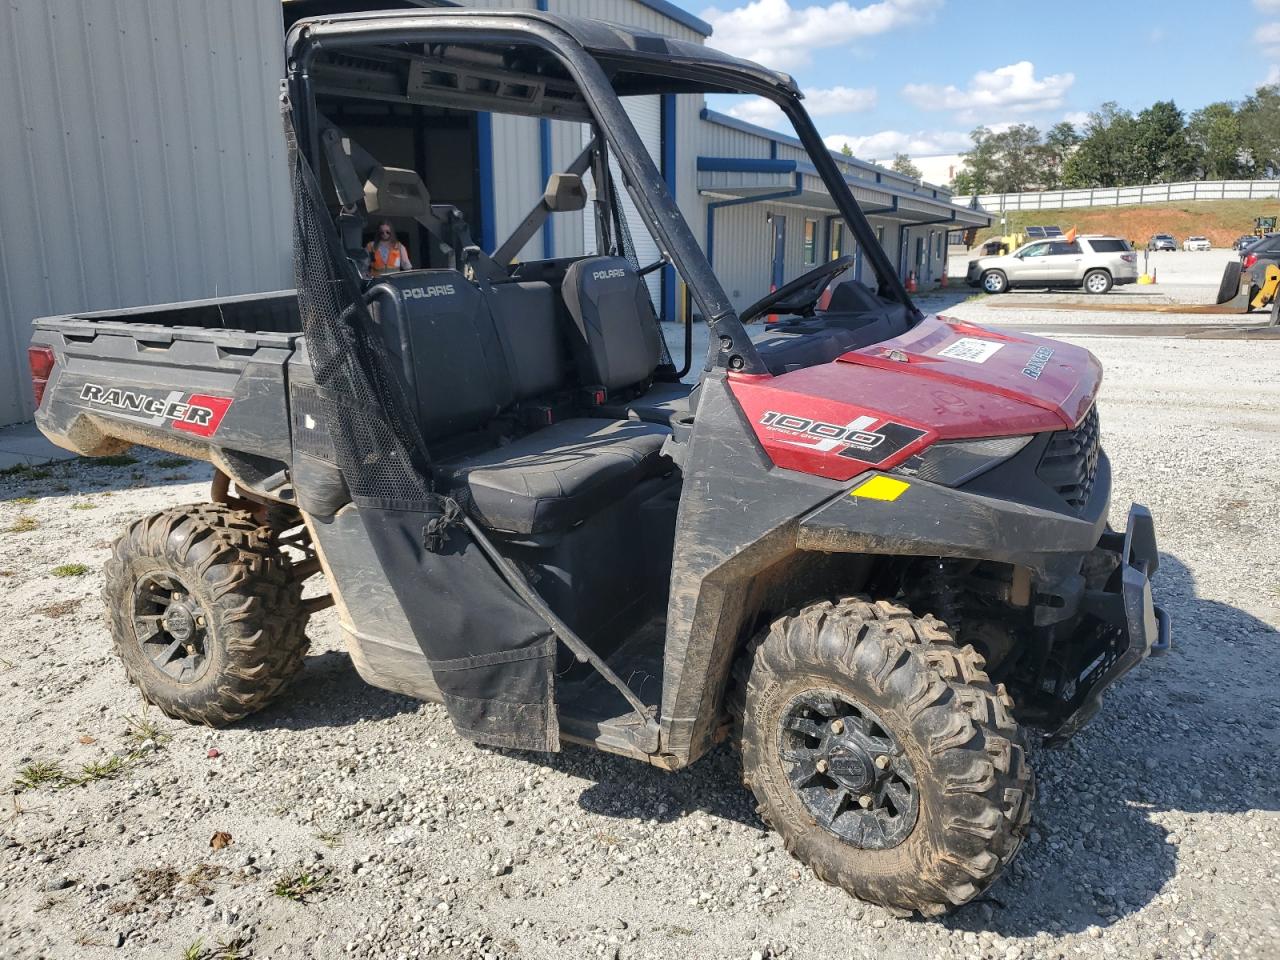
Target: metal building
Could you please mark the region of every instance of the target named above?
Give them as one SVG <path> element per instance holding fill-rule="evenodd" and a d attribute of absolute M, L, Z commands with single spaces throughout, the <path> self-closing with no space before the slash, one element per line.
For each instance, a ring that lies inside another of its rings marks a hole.
<path fill-rule="evenodd" d="M 0 6 L 0 166 L 5 185 L 0 194 L 0 425 L 31 419 L 32 407 L 25 352 L 30 320 L 37 316 L 279 289 L 292 286 L 289 189 L 277 101 L 285 27 L 300 17 L 364 8 L 456 5 L 448 0 L 11 0 Z M 755 300 L 782 276 L 790 277 L 821 259 L 857 251 L 796 140 L 706 109 L 701 95 L 630 98 L 627 111 L 738 307 Z M 412 104 L 400 89 L 332 118 L 386 164 L 417 168 L 433 194 L 462 208 L 482 243 L 491 247 L 513 230 L 539 195 L 549 175 L 566 167 L 583 146 L 583 124 L 510 116 L 464 115 Z M 922 286 L 941 278 L 947 229 L 988 223 L 987 215 L 952 205 L 946 191 L 843 157 L 840 164 L 904 276 L 913 271 Z M 547 11 L 610 20 L 699 43 L 711 35 L 711 26 L 665 0 L 462 0 L 460 6 Z M 525 257 L 572 256 L 593 249 L 582 214 L 561 214 L 527 245 Z M 678 317 L 678 279 L 669 267 L 650 276 L 651 289 L 665 319 Z M 657 259 L 658 252 L 637 217 L 632 232 L 640 259 Z M 398 225 L 415 256 L 427 245 L 413 224 Z"/>
<path fill-rule="evenodd" d="M 46 314 L 277 289 L 292 285 L 288 178 L 275 92 L 280 78 L 283 36 L 279 7 L 259 0 L 14 0 L 0 5 L 0 271 L 0 425 L 31 419 L 32 409 L 26 354 L 30 320 Z"/>

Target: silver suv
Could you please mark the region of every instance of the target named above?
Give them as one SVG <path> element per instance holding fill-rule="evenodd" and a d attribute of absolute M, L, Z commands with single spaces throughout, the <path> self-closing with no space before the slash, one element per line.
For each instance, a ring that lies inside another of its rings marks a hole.
<path fill-rule="evenodd" d="M 1119 238 L 1100 236 L 1081 236 L 1072 241 L 1062 238 L 1034 241 L 1007 255 L 982 257 L 969 262 L 966 282 L 991 294 L 1003 293 L 1013 287 L 1077 287 L 1093 294 L 1106 294 L 1114 285 L 1135 283 L 1138 277 L 1137 258 L 1128 241 Z"/>

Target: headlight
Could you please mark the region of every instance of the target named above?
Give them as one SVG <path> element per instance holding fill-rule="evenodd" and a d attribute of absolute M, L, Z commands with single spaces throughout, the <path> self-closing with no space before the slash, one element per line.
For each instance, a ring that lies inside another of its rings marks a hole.
<path fill-rule="evenodd" d="M 892 472 L 951 487 L 958 486 L 1014 456 L 1031 441 L 1032 435 L 937 442 L 895 468 Z"/>

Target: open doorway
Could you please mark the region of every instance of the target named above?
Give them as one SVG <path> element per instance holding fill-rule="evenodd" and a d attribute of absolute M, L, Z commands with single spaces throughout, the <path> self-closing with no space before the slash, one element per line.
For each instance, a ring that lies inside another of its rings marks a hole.
<path fill-rule="evenodd" d="M 421 176 L 434 202 L 451 204 L 459 208 L 470 224 L 481 224 L 479 170 L 478 117 L 477 113 L 413 105 L 351 102 L 321 97 L 316 100 L 321 113 L 387 166 L 411 169 Z M 431 239 L 425 227 L 408 218 L 390 219 L 398 239 L 405 244 L 414 267 L 447 267 L 447 257 Z M 365 242 L 371 241 L 376 224 L 370 222 Z"/>

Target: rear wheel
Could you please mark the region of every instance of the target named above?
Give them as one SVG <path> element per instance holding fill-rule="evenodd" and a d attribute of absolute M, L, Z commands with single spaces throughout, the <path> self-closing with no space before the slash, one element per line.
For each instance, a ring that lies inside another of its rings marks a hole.
<path fill-rule="evenodd" d="M 210 504 L 199 504 L 166 511 L 135 521 L 117 541 L 105 571 L 104 597 L 115 646 L 128 675 L 145 699 L 173 718 L 221 727 L 240 719 L 268 704 L 301 667 L 307 646 L 300 580 L 292 576 L 289 562 L 274 545 L 270 531 L 248 513 Z"/>
<path fill-rule="evenodd" d="M 1083 281 L 1084 290 L 1091 294 L 1104 294 L 1110 291 L 1113 285 L 1113 280 L 1109 272 L 1105 270 L 1092 270 L 1085 275 Z"/>
<path fill-rule="evenodd" d="M 1280 327 L 1280 293 L 1272 299 L 1269 326 L 1276 327 Z"/>
<path fill-rule="evenodd" d="M 889 602 L 855 598 L 812 605 L 776 620 L 738 665 L 732 707 L 743 755 L 744 781 L 756 795 L 762 817 L 780 833 L 788 850 L 821 877 L 860 898 L 889 907 L 936 915 L 970 900 L 991 884 L 1015 854 L 1027 829 L 1035 787 L 1009 696 L 986 677 L 981 656 L 970 646 L 958 646 L 941 622 Z"/>
<path fill-rule="evenodd" d="M 996 270 L 990 270 L 983 274 L 981 280 L 981 285 L 984 291 L 989 294 L 999 294 L 1007 292 L 1008 286 L 1007 276 L 1002 271 Z"/>

